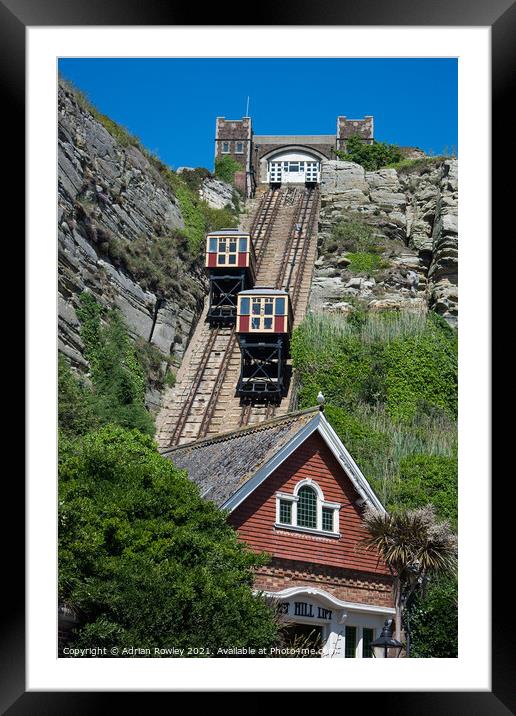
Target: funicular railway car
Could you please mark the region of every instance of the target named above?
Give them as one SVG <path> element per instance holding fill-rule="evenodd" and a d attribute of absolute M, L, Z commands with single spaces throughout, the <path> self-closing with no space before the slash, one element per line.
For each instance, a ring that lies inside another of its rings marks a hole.
<path fill-rule="evenodd" d="M 208 273 L 210 285 L 207 319 L 211 325 L 234 325 L 236 318 L 237 293 L 254 286 L 256 267 L 256 261 L 254 247 L 250 234 L 236 229 L 223 229 L 206 235 L 206 248 L 205 267 Z"/>
<path fill-rule="evenodd" d="M 237 395 L 250 401 L 261 400 L 277 403 L 287 394 L 289 381 L 287 361 L 290 356 L 290 340 L 293 323 L 293 311 L 288 291 L 266 287 L 257 287 L 238 293 L 236 331 L 238 336 L 241 355 L 240 377 L 237 386 Z"/>

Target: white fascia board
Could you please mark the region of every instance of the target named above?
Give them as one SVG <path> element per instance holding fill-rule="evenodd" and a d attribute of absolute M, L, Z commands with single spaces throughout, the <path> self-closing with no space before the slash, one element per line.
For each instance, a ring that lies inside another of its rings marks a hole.
<path fill-rule="evenodd" d="M 319 599 L 327 604 L 339 609 L 345 609 L 351 611 L 372 613 L 375 614 L 395 614 L 395 609 L 390 607 L 378 606 L 366 604 L 349 602 L 338 599 L 333 595 L 319 588 L 311 587 L 300 586 L 287 588 L 277 592 L 261 590 L 254 590 L 256 594 L 260 593 L 272 598 L 281 599 L 287 599 L 297 596 L 314 597 Z"/>
<path fill-rule="evenodd" d="M 387 512 L 363 474 L 322 412 L 320 422 L 318 428 L 319 432 L 351 480 L 357 491 L 366 502 L 370 505 L 383 513 Z"/>
<path fill-rule="evenodd" d="M 319 411 L 306 425 L 285 444 L 281 450 L 277 453 L 234 493 L 221 507 L 231 512 L 243 502 L 249 494 L 255 490 L 270 474 L 316 430 L 318 431 L 351 481 L 358 493 L 368 504 L 384 513 L 385 509 L 357 465 L 325 417 L 323 412 Z"/>

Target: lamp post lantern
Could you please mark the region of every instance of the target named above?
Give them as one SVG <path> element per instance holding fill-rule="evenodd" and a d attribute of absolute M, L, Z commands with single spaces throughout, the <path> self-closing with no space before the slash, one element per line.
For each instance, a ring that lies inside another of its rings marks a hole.
<path fill-rule="evenodd" d="M 402 648 L 402 643 L 393 638 L 393 619 L 387 619 L 384 624 L 380 637 L 371 642 L 372 653 L 375 658 L 399 658 Z"/>

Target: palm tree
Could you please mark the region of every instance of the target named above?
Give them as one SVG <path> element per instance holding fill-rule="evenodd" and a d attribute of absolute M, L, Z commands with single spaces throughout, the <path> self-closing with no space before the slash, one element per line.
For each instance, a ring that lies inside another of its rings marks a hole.
<path fill-rule="evenodd" d="M 457 555 L 457 540 L 447 521 L 437 522 L 434 506 L 429 505 L 422 508 L 400 512 L 386 513 L 370 508 L 365 509 L 364 519 L 369 535 L 360 542 L 366 550 L 375 550 L 387 565 L 394 579 L 394 600 L 396 612 L 396 638 L 401 641 L 401 630 L 403 626 L 406 637 L 406 655 L 410 656 L 410 627 L 406 612 L 411 598 L 418 592 L 424 593 L 429 580 L 434 575 L 451 572 L 455 567 Z"/>

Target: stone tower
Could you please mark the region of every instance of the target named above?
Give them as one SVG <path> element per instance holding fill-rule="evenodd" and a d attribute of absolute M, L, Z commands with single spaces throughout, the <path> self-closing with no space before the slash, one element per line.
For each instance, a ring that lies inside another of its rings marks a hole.
<path fill-rule="evenodd" d="M 239 120 L 227 120 L 223 117 L 217 117 L 216 122 L 215 151 L 215 160 L 225 156 L 230 156 L 242 165 L 242 171 L 235 174 L 235 186 L 241 190 L 248 197 L 254 184 L 252 174 L 251 158 L 252 148 L 252 125 L 250 117 L 244 117 Z"/>

